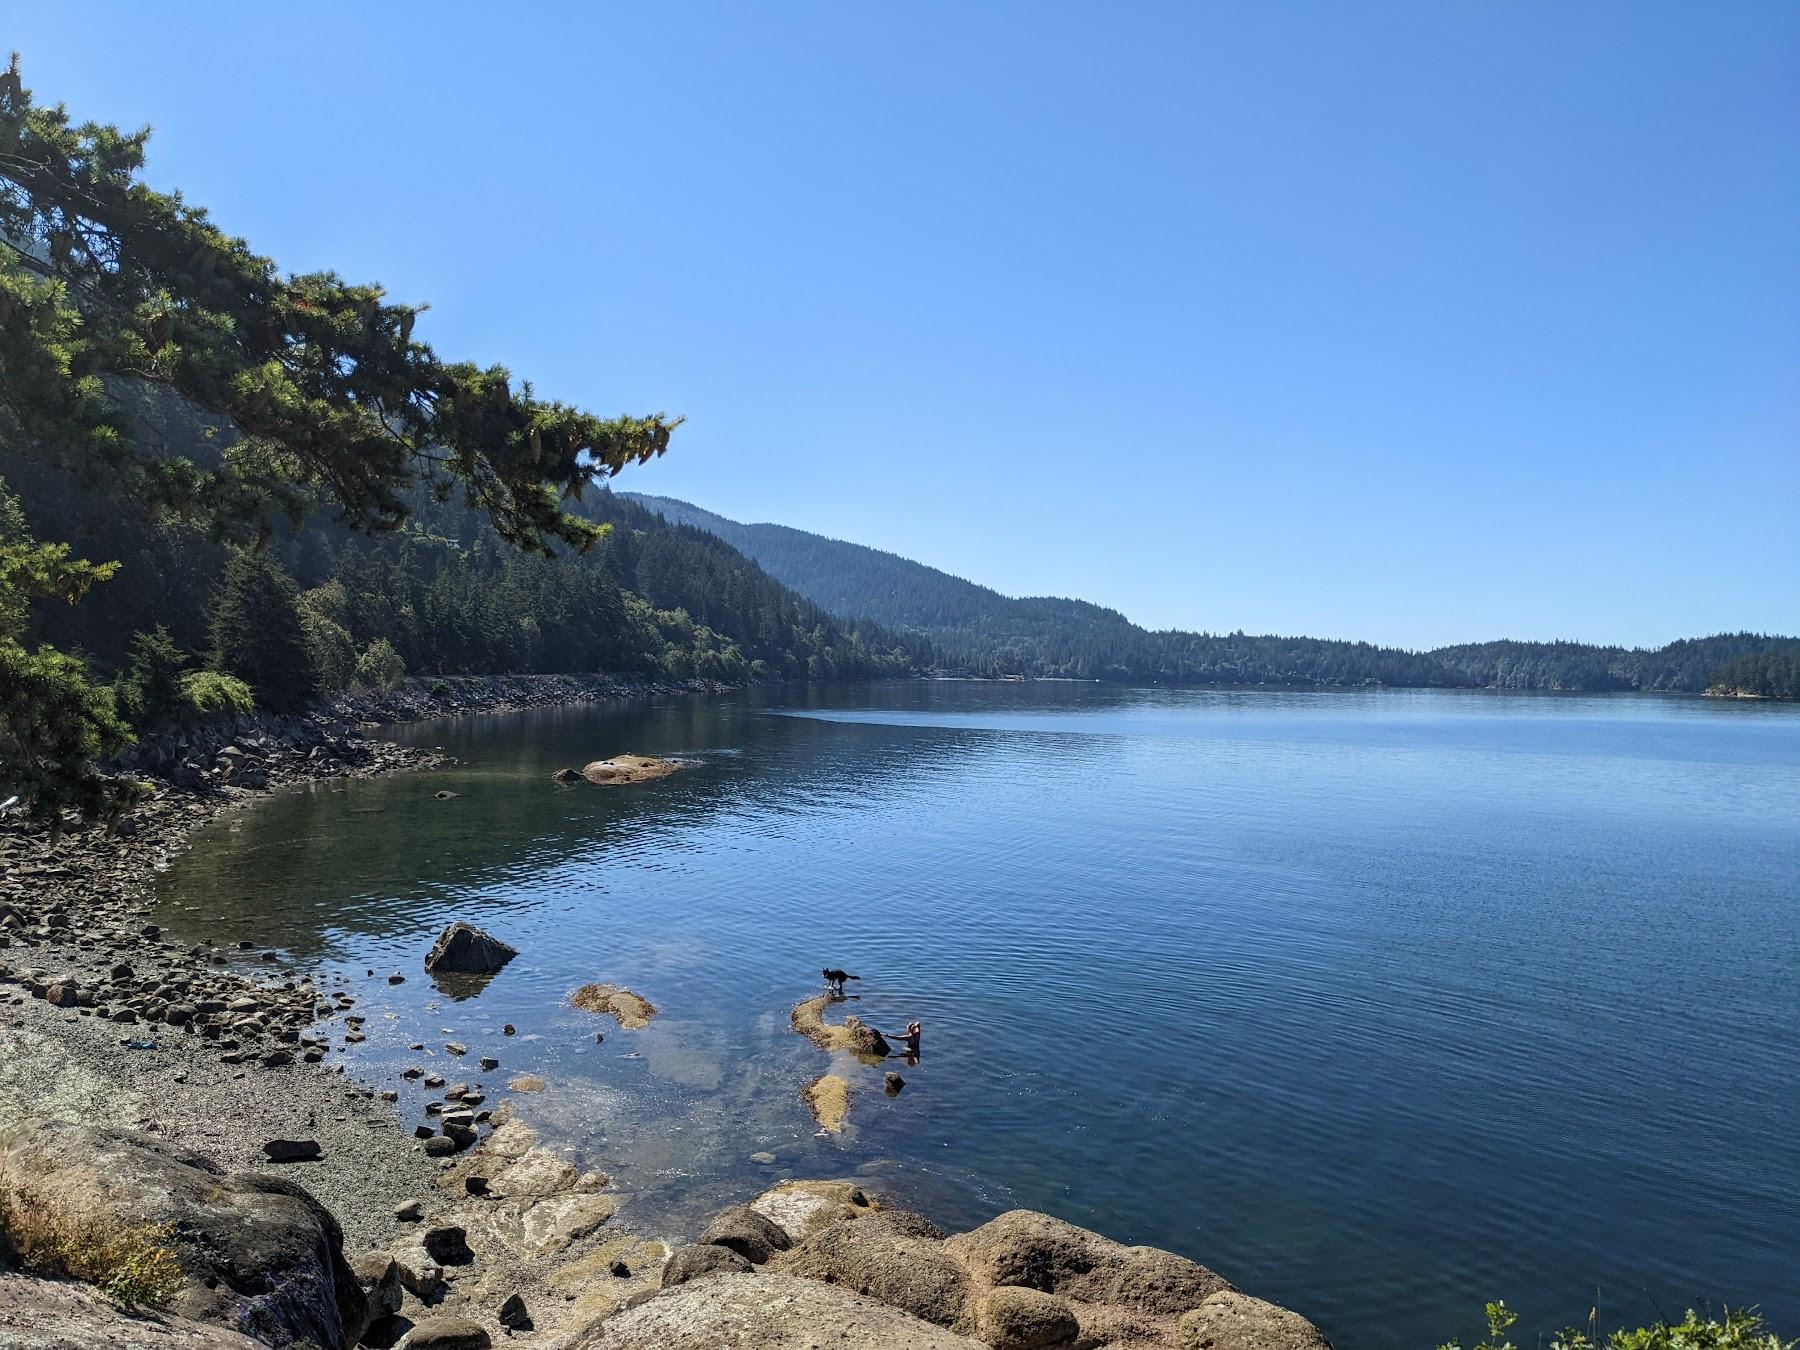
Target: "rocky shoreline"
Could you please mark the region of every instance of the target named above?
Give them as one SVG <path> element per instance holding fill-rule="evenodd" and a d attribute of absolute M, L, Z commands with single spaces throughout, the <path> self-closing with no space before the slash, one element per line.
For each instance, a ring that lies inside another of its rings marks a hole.
<path fill-rule="evenodd" d="M 435 1127 L 405 1132 L 395 1093 L 364 1086 L 346 1068 L 346 1053 L 363 1039 L 353 995 L 322 989 L 273 950 L 172 944 L 150 920 L 153 877 L 200 823 L 286 783 L 433 767 L 439 758 L 370 736 L 371 725 L 455 714 L 707 690 L 585 675 L 414 680 L 395 690 L 355 695 L 296 718 L 249 718 L 151 740 L 113 766 L 158 779 L 158 790 L 114 830 L 76 830 L 59 840 L 0 826 L 0 1204 L 103 1226 L 169 1223 L 183 1286 L 161 1318 L 128 1317 L 69 1283 L 0 1273 L 0 1339 L 10 1345 L 144 1344 L 482 1347 L 512 1336 L 540 1345 L 597 1347 L 958 1346 L 1018 1350 L 1055 1346 L 1322 1347 L 1325 1340 L 1298 1316 L 1237 1294 L 1215 1274 L 1169 1253 L 1121 1245 L 1024 1210 L 949 1241 L 925 1219 L 894 1212 L 850 1182 L 789 1181 L 722 1215 L 688 1248 L 618 1230 L 609 1182 L 541 1145 L 510 1097 L 496 1105 L 477 1087 L 427 1078 Z"/>

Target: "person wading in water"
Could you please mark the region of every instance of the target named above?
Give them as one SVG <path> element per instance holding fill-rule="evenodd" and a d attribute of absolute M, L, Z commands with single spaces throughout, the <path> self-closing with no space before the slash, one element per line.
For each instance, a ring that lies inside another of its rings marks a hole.
<path fill-rule="evenodd" d="M 916 1060 L 920 1057 L 921 1025 L 917 1020 L 908 1024 L 904 1033 L 893 1034 L 887 1033 L 882 1034 L 901 1043 L 904 1055 L 910 1060 Z"/>

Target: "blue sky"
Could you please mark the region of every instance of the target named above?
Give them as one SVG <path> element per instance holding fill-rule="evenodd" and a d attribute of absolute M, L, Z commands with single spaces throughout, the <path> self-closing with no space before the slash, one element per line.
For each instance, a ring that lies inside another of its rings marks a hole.
<path fill-rule="evenodd" d="M 1800 632 L 1800 7 L 1790 3 L 978 4 L 906 3 L 514 6 L 18 5 L 0 25 L 38 95 L 85 117 L 156 127 L 149 172 L 293 270 L 328 268 L 433 306 L 419 329 L 444 355 L 503 362 L 547 393 L 605 411 L 669 410 L 690 418 L 667 459 L 618 486 L 681 496 L 740 519 L 778 521 L 895 550 L 1014 593 L 1077 594 L 1154 626 L 1311 633 L 1416 645 L 1507 635 L 1648 643 L 1736 627 Z"/>

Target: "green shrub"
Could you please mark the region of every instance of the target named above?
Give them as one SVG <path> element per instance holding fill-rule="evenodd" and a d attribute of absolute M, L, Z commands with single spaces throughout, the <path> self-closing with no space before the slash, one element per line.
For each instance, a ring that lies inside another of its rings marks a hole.
<path fill-rule="evenodd" d="M 434 681 L 430 688 L 430 693 L 433 698 L 440 699 L 447 697 L 451 691 L 450 687 L 444 680 Z"/>
<path fill-rule="evenodd" d="M 319 687 L 328 690 L 339 690 L 347 687 L 354 681 L 357 671 L 357 656 L 351 634 L 345 627 L 307 603 L 307 596 L 303 596 L 299 613 L 302 633 Z"/>
<path fill-rule="evenodd" d="M 386 638 L 377 638 L 365 651 L 356 662 L 356 683 L 375 688 L 393 688 L 405 678 L 406 672 L 403 660 L 391 643 Z"/>
<path fill-rule="evenodd" d="M 24 1271 L 51 1278 L 70 1278 L 90 1284 L 126 1307 L 167 1305 L 181 1290 L 183 1274 L 169 1243 L 174 1230 L 171 1224 L 124 1225 L 113 1219 L 77 1218 L 43 1197 L 0 1181 L 0 1250 Z"/>
<path fill-rule="evenodd" d="M 255 701 L 248 685 L 236 677 L 216 671 L 191 671 L 181 677 L 181 687 L 184 700 L 193 714 L 200 718 L 245 715 L 255 711 Z"/>
<path fill-rule="evenodd" d="M 1616 1330 L 1602 1338 L 1594 1314 L 1587 1329 L 1567 1328 L 1557 1333 L 1549 1340 L 1549 1350 L 1796 1350 L 1800 1341 L 1785 1342 L 1767 1328 L 1756 1310 L 1723 1308 L 1721 1318 L 1703 1317 L 1688 1309 L 1681 1324 L 1661 1322 L 1649 1327 Z M 1517 1350 L 1506 1335 L 1519 1318 L 1501 1301 L 1486 1304 L 1487 1335 L 1471 1350 Z M 1438 1350 L 1462 1350 L 1460 1339 L 1443 1344 Z"/>

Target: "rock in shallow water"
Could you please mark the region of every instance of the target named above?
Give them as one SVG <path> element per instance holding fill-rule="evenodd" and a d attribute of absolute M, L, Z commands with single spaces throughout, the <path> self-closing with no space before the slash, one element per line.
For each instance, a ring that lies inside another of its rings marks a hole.
<path fill-rule="evenodd" d="M 446 928 L 426 956 L 424 965 L 427 972 L 451 974 L 495 974 L 518 953 L 517 949 L 474 926 L 463 922 L 455 922 Z"/>

